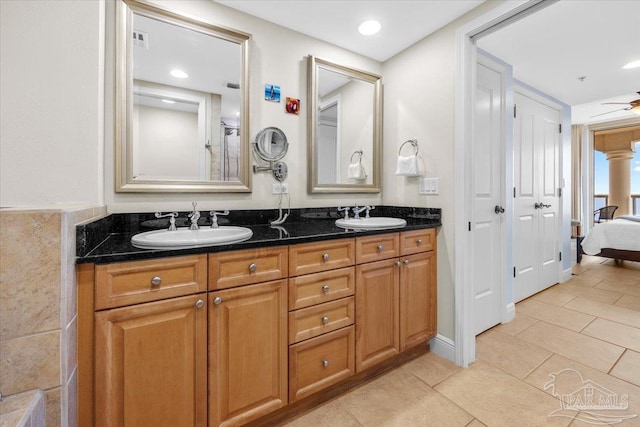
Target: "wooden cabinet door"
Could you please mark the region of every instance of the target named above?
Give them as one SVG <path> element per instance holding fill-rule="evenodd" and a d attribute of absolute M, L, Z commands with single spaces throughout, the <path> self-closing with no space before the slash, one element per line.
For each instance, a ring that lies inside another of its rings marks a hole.
<path fill-rule="evenodd" d="M 206 426 L 207 368 L 207 325 L 206 294 L 198 294 L 193 296 L 183 297 L 98 312 L 95 315 L 95 411 L 96 426 Z"/>
<path fill-rule="evenodd" d="M 435 336 L 437 329 L 437 315 L 436 306 L 437 302 L 436 267 L 436 252 L 432 251 L 400 258 L 402 263 L 400 270 L 400 345 L 401 351 L 418 344 L 422 343 Z"/>
<path fill-rule="evenodd" d="M 381 261 L 356 266 L 356 373 L 361 371 L 399 353 L 399 268 L 396 264 L 397 258 Z"/>
<path fill-rule="evenodd" d="M 209 296 L 209 388 L 210 397 L 209 414 L 209 426 L 234 426 L 244 424 L 288 404 L 287 402 L 287 280 L 280 280 L 271 282 L 212 292 Z"/>

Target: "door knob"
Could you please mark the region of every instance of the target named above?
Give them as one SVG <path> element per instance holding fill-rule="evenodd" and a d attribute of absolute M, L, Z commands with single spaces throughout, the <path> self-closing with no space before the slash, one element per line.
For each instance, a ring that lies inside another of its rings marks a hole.
<path fill-rule="evenodd" d="M 535 203 L 534 206 L 535 209 L 540 209 L 544 206 L 540 203 Z"/>
<path fill-rule="evenodd" d="M 505 211 L 503 207 L 498 205 L 496 205 L 494 209 L 494 212 L 497 214 L 504 213 Z"/>

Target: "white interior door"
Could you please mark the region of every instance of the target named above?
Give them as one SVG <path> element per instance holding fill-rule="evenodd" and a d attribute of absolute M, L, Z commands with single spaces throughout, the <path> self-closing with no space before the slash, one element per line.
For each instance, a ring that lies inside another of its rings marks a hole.
<path fill-rule="evenodd" d="M 559 206 L 560 200 L 558 196 L 560 132 L 560 111 L 516 89 L 514 96 L 516 111 L 514 122 L 514 239 L 514 262 L 515 266 L 514 289 L 514 298 L 516 302 L 528 297 L 558 282 L 559 276 Z"/>
<path fill-rule="evenodd" d="M 505 205 L 502 201 L 504 190 L 504 161 L 505 79 L 503 67 L 479 54 L 478 59 L 474 122 L 472 191 L 474 219 L 470 225 L 472 236 L 474 299 L 473 303 L 474 329 L 476 335 L 501 322 L 501 316 L 504 256 L 504 234 L 501 207 Z"/>

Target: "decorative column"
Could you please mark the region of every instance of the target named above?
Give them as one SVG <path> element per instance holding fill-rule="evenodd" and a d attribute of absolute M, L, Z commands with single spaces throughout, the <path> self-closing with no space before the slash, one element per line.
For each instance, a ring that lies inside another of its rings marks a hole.
<path fill-rule="evenodd" d="M 627 215 L 631 214 L 630 198 L 631 194 L 630 190 L 631 176 L 631 163 L 635 150 L 635 142 L 640 140 L 640 126 L 629 127 L 595 132 L 594 137 L 594 148 L 606 154 L 606 157 L 609 162 L 609 192 L 608 205 L 615 205 L 619 207 L 615 215 Z"/>

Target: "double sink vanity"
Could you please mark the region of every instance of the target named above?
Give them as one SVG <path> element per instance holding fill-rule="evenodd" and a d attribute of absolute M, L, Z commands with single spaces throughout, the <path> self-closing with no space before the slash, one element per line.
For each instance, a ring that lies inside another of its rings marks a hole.
<path fill-rule="evenodd" d="M 268 226 L 276 211 L 234 211 L 217 219 L 218 227 L 212 228 L 209 217 L 196 218 L 196 231 L 182 213 L 175 221 L 178 230 L 168 232 L 169 218 L 158 219 L 152 214 L 114 214 L 77 228 L 79 400 L 80 425 L 106 426 L 139 425 L 206 426 L 273 425 L 428 350 L 428 340 L 436 335 L 436 230 L 441 224 L 439 209 L 382 206 L 371 212 L 370 218 L 347 218 L 335 208 L 294 209 L 284 225 Z M 191 231 L 205 237 L 219 239 L 227 228 L 249 230 L 243 241 L 233 240 L 186 244 L 180 233 Z M 168 236 L 152 241 L 163 249 L 138 248 L 132 244 L 132 238 L 157 235 Z M 171 238 L 181 243 L 171 247 Z"/>

